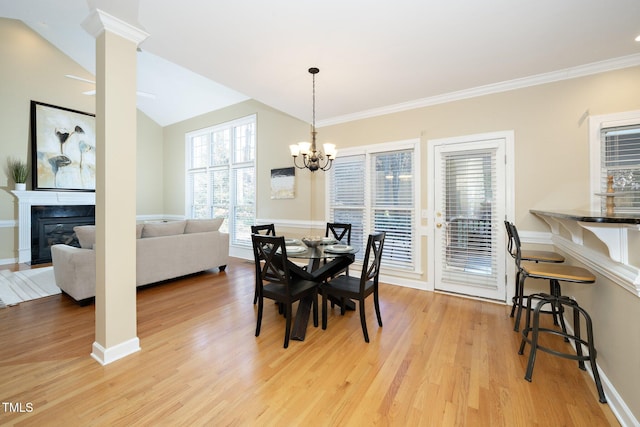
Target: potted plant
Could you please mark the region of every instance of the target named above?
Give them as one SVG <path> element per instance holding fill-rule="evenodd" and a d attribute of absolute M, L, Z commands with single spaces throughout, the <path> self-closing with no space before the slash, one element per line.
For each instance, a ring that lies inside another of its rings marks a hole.
<path fill-rule="evenodd" d="M 26 162 L 18 159 L 8 159 L 8 165 L 9 173 L 15 184 L 15 190 L 24 191 L 26 188 L 26 182 L 29 172 L 29 170 Z"/>

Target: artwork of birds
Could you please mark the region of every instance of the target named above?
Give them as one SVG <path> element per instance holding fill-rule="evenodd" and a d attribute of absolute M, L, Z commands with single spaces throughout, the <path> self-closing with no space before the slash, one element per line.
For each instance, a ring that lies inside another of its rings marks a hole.
<path fill-rule="evenodd" d="M 60 144 L 60 154 L 49 158 L 48 161 L 54 176 L 54 187 L 58 187 L 58 174 L 61 169 L 72 164 L 72 160 L 64 153 L 64 147 L 70 137 L 76 134 L 83 134 L 85 133 L 82 127 L 76 125 L 72 131 L 65 128 L 55 128 L 54 132 Z M 86 145 L 84 141 L 80 141 L 81 147 L 81 153 L 88 151 L 87 147 L 82 148 L 82 145 Z"/>
<path fill-rule="evenodd" d="M 75 126 L 75 129 L 71 132 L 66 129 L 62 128 L 57 128 L 55 129 L 55 133 L 58 138 L 60 142 L 60 148 L 61 154 L 65 154 L 64 153 L 63 147 L 66 142 L 70 136 L 71 136 L 75 133 L 84 133 L 84 130 L 79 126 Z"/>

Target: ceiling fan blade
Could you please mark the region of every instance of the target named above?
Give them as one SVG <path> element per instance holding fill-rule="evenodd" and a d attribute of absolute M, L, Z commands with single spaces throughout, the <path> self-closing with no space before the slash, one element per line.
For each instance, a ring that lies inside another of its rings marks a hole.
<path fill-rule="evenodd" d="M 93 81 L 76 76 L 67 74 L 65 77 L 72 79 L 81 81 L 92 84 L 95 84 L 95 81 Z M 140 91 L 136 92 L 138 96 L 147 98 L 152 99 L 156 99 L 156 95 L 151 93 Z M 92 96 L 96 94 L 96 90 L 94 89 L 95 90 L 91 90 L 83 92 L 84 95 L 88 95 Z"/>
<path fill-rule="evenodd" d="M 151 99 L 156 99 L 156 95 L 154 94 L 140 91 L 136 91 L 137 96 L 143 97 Z M 96 93 L 96 89 L 88 91 L 83 92 L 84 95 L 94 96 Z"/>
<path fill-rule="evenodd" d="M 95 84 L 95 81 L 90 80 L 80 77 L 73 75 L 66 74 L 65 77 L 72 79 L 81 81 L 92 84 Z"/>

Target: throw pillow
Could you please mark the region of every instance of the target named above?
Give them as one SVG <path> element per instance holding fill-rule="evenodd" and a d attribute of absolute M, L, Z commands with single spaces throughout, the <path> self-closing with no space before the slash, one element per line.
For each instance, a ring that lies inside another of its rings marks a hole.
<path fill-rule="evenodd" d="M 141 224 L 136 224 L 136 239 L 140 239 L 142 237 L 142 233 L 144 225 L 145 224 L 139 223 Z"/>
<path fill-rule="evenodd" d="M 142 238 L 153 237 L 157 237 L 173 235 L 184 234 L 186 223 L 183 219 L 182 221 L 172 221 L 160 223 L 148 223 L 144 225 L 142 232 Z"/>
<path fill-rule="evenodd" d="M 218 231 L 220 227 L 224 220 L 224 218 L 216 218 L 212 219 L 188 219 L 186 225 L 185 230 L 185 234 L 192 233 L 208 232 L 213 231 Z"/>
<path fill-rule="evenodd" d="M 92 249 L 95 242 L 95 225 L 86 225 L 84 226 L 77 226 L 73 228 L 74 231 L 78 239 L 81 248 Z"/>

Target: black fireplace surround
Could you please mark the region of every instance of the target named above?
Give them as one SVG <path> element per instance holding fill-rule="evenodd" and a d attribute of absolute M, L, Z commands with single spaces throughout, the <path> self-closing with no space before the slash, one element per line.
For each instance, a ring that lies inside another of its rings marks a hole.
<path fill-rule="evenodd" d="M 31 206 L 31 264 L 38 264 L 51 262 L 51 246 L 55 244 L 65 244 L 77 247 L 80 247 L 78 240 L 73 229 L 77 225 L 91 225 L 95 224 L 95 205 L 67 205 L 65 206 Z"/>

